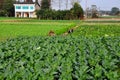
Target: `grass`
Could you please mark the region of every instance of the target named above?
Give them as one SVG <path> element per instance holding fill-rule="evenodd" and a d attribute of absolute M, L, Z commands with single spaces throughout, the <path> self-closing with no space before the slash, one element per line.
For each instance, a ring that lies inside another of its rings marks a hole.
<path fill-rule="evenodd" d="M 77 24 L 73 22 L 75 22 L 76 21 L 71 21 L 65 20 L 61 21 L 60 19 L 60 21 L 52 20 L 42 20 L 30 19 L 32 20 L 26 19 L 18 19 L 20 18 L 16 19 L 4 19 L 4 18 L 0 20 L 0 40 L 4 40 L 8 38 L 12 38 L 20 36 L 44 36 L 48 35 L 48 34 L 50 30 L 54 31 L 57 35 L 59 35 L 65 32 L 72 27 L 73 27 Z"/>

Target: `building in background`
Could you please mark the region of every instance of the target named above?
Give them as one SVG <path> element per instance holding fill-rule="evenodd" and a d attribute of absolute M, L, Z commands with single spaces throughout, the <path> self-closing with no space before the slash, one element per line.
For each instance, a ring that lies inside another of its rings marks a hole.
<path fill-rule="evenodd" d="M 36 12 L 35 11 L 40 9 L 40 5 L 39 0 L 16 0 L 15 4 L 14 2 L 15 12 L 15 17 L 26 17 L 33 18 L 37 17 L 36 14 Z"/>

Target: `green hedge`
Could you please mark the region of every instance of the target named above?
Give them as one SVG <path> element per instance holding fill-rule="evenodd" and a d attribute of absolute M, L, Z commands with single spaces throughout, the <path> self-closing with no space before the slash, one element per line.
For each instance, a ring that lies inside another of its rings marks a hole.
<path fill-rule="evenodd" d="M 76 37 L 70 37 L 72 36 L 64 37 L 59 36 L 55 37 L 22 37 L 14 39 L 9 40 L 5 42 L 0 43 L 0 80 L 119 80 L 120 78 L 120 37 L 108 37 L 94 38 L 80 37 L 82 36 Z"/>

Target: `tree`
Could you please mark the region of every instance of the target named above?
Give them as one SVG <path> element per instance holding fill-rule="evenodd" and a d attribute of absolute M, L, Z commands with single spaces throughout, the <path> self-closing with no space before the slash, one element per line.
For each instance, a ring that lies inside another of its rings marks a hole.
<path fill-rule="evenodd" d="M 7 12 L 4 10 L 0 10 L 0 17 L 5 17 Z"/>
<path fill-rule="evenodd" d="M 13 4 L 15 0 L 4 0 L 3 7 L 4 12 L 6 12 L 6 14 L 4 15 L 9 16 L 14 16 L 14 8 Z"/>
<path fill-rule="evenodd" d="M 4 0 L 0 0 L 0 10 L 2 10 L 2 8 Z"/>
<path fill-rule="evenodd" d="M 119 8 L 115 7 L 114 6 L 111 10 L 111 14 L 114 15 L 118 15 L 119 13 Z"/>
<path fill-rule="evenodd" d="M 83 10 L 79 3 L 75 2 L 77 3 L 74 3 L 74 5 L 72 9 L 71 10 L 72 15 L 73 14 L 75 19 L 80 19 L 81 18 L 82 19 L 84 14 L 83 11 Z"/>
<path fill-rule="evenodd" d="M 68 9 L 68 0 L 66 0 L 66 9 Z"/>
<path fill-rule="evenodd" d="M 51 14 L 52 10 L 51 12 L 51 0 L 42 0 L 41 3 L 41 9 L 36 12 L 37 17 L 40 19 L 48 19 Z"/>
<path fill-rule="evenodd" d="M 71 4 L 73 7 L 75 3 L 79 3 L 83 0 L 71 0 Z"/>
<path fill-rule="evenodd" d="M 37 10 L 37 14 L 36 12 L 38 18 L 41 19 L 47 19 L 60 20 L 64 20 L 77 19 L 82 19 L 83 17 L 83 10 L 79 3 L 76 2 L 73 7 L 74 8 L 72 8 L 69 10 L 58 10 L 58 11 L 50 9 L 49 5 L 48 7 L 45 3 L 43 4 L 42 2 L 42 7 L 38 12 Z M 47 3 L 48 3 L 46 0 L 44 1 Z"/>
<path fill-rule="evenodd" d="M 90 14 L 92 14 L 92 18 L 98 18 L 98 13 L 97 6 L 95 5 L 91 5 L 91 9 L 92 13 Z"/>
<path fill-rule="evenodd" d="M 42 0 L 41 5 L 41 9 L 51 9 L 51 0 Z"/>

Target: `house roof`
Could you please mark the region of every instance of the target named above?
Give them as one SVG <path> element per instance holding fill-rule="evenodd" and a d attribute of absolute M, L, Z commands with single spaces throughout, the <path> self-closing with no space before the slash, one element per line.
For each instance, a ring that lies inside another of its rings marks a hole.
<path fill-rule="evenodd" d="M 35 4 L 37 2 L 16 2 L 13 4 Z"/>
<path fill-rule="evenodd" d="M 33 2 L 32 0 L 27 0 L 23 2 L 17 1 L 15 1 L 14 4 L 36 4 L 40 6 L 40 5 L 37 1 Z"/>
<path fill-rule="evenodd" d="M 16 4 L 33 4 L 39 2 L 37 0 L 33 2 L 33 0 L 21 0 L 23 1 L 20 0 L 16 0 L 15 3 Z"/>

